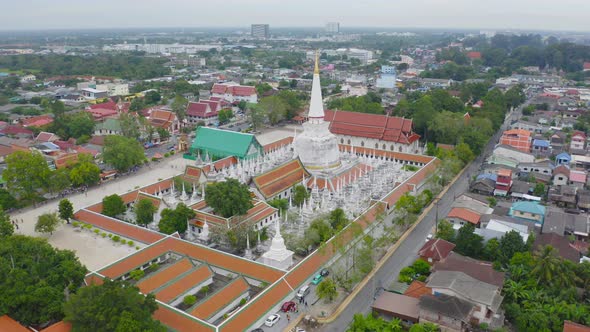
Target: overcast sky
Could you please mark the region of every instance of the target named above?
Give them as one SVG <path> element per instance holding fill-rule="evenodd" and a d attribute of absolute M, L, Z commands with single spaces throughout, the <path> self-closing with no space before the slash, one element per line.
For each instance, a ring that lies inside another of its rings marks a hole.
<path fill-rule="evenodd" d="M 330 21 L 339 21 L 342 27 L 397 27 L 503 29 L 566 30 L 590 31 L 590 0 L 353 0 L 135 0 L 108 0 L 94 1 L 72 0 L 0 0 L 0 30 L 43 29 L 162 27 L 247 27 L 252 23 L 268 23 L 276 27 L 319 27 Z"/>

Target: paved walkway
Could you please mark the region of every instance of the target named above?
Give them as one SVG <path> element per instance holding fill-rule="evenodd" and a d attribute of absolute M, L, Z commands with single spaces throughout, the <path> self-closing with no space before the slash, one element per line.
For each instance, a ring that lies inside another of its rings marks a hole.
<path fill-rule="evenodd" d="M 101 238 L 87 231 L 77 233 L 71 225 L 64 225 L 51 235 L 43 235 L 35 232 L 34 227 L 39 215 L 44 213 L 57 211 L 59 200 L 54 200 L 45 204 L 35 207 L 31 207 L 11 213 L 12 218 L 19 221 L 17 233 L 33 236 L 38 236 L 47 238 L 50 244 L 58 248 L 74 250 L 82 263 L 86 265 L 89 270 L 94 270 L 134 252 L 137 249 L 122 245 L 115 244 L 107 238 Z M 182 173 L 186 164 L 192 162 L 185 159 L 179 154 L 157 163 L 153 163 L 149 166 L 144 167 L 138 172 L 100 185 L 89 189 L 87 193 L 79 193 L 66 197 L 72 202 L 75 211 L 100 201 L 107 195 L 124 193 L 156 182 L 160 179 L 168 178 Z"/>

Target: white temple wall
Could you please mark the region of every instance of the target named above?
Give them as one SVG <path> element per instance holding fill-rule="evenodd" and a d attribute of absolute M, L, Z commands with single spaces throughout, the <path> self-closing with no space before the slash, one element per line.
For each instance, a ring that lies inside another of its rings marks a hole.
<path fill-rule="evenodd" d="M 376 149 L 404 153 L 415 154 L 419 153 L 419 149 L 418 140 L 410 144 L 405 144 L 394 142 L 386 141 L 378 139 L 368 138 L 346 135 L 341 135 L 337 135 L 339 144 L 350 145 L 360 147 L 364 147 L 372 149 Z"/>

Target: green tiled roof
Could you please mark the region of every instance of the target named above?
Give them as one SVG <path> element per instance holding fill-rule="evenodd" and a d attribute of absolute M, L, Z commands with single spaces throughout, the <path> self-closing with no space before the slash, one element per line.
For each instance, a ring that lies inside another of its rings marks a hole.
<path fill-rule="evenodd" d="M 522 202 L 516 202 L 512 204 L 511 210 L 514 210 L 523 212 L 527 212 L 533 214 L 538 214 L 544 216 L 546 211 L 545 207 L 537 203 L 525 201 L 520 201 Z"/>
<path fill-rule="evenodd" d="M 108 130 L 116 132 L 121 132 L 121 127 L 120 122 L 118 119 L 108 118 L 103 122 L 97 123 L 95 125 L 95 130 Z"/>
<path fill-rule="evenodd" d="M 196 135 L 191 147 L 191 153 L 196 154 L 198 149 L 202 153 L 206 152 L 211 156 L 215 156 L 221 158 L 229 156 L 235 156 L 239 158 L 247 158 L 254 157 L 261 153 L 262 147 L 256 139 L 254 135 L 205 127 L 202 126 L 197 128 Z"/>

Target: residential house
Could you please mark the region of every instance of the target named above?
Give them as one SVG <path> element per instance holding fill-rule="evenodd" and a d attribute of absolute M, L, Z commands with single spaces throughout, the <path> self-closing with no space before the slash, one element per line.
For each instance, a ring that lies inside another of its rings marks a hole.
<path fill-rule="evenodd" d="M 446 259 L 447 257 L 455 247 L 455 244 L 438 238 L 434 238 L 427 241 L 424 245 L 418 252 L 419 257 L 424 260 L 431 264 L 431 265 L 442 260 Z"/>
<path fill-rule="evenodd" d="M 552 151 L 555 153 L 560 153 L 566 150 L 566 135 L 562 132 L 556 132 L 551 135 L 550 140 Z"/>
<path fill-rule="evenodd" d="M 564 152 L 561 153 L 557 155 L 556 154 L 555 161 L 556 165 L 565 165 L 569 166 L 571 161 L 571 157 L 568 153 Z"/>
<path fill-rule="evenodd" d="M 452 208 L 448 214 L 447 214 L 446 218 L 453 226 L 453 228 L 458 229 L 464 225 L 469 223 L 475 226 L 475 227 L 479 227 L 479 222 L 482 215 L 478 213 L 469 209 L 463 208 Z"/>
<path fill-rule="evenodd" d="M 433 323 L 439 326 L 444 331 L 462 332 L 467 330 L 470 325 L 470 319 L 475 309 L 475 305 L 468 301 L 452 296 L 444 294 L 440 294 L 436 296 L 422 296 L 419 300 L 419 309 L 420 323 Z"/>
<path fill-rule="evenodd" d="M 40 132 L 35 139 L 36 142 L 54 142 L 60 139 L 59 138 L 59 137 L 53 133 L 42 131 L 44 132 Z"/>
<path fill-rule="evenodd" d="M 455 252 L 451 252 L 445 259 L 433 264 L 432 271 L 453 271 L 462 272 L 469 276 L 482 282 L 494 285 L 501 289 L 503 287 L 505 274 L 494 269 L 492 263 L 478 260 L 461 255 Z"/>
<path fill-rule="evenodd" d="M 535 175 L 541 174 L 547 176 L 551 176 L 553 170 L 555 166 L 553 164 L 550 160 L 544 160 L 539 162 L 527 163 L 520 163 L 518 166 L 519 172 L 521 176 L 526 176 L 530 174 Z"/>
<path fill-rule="evenodd" d="M 483 201 L 474 197 L 464 194 L 462 194 L 453 201 L 452 206 L 454 208 L 466 208 L 470 210 L 474 211 L 482 215 L 484 214 L 488 214 L 493 212 L 493 208 L 489 207 L 489 203 L 487 201 Z"/>
<path fill-rule="evenodd" d="M 526 152 L 511 146 L 507 145 L 497 145 L 494 150 L 492 156 L 500 156 L 510 158 L 517 161 L 517 163 L 528 162 L 535 162 L 535 156 L 527 151 Z"/>
<path fill-rule="evenodd" d="M 559 206 L 569 208 L 576 208 L 576 196 L 577 188 L 573 186 L 565 185 L 558 185 L 560 186 L 553 185 L 549 190 L 548 197 L 549 201 L 554 203 Z"/>
<path fill-rule="evenodd" d="M 540 155 L 545 156 L 549 155 L 551 151 L 550 143 L 548 140 L 538 139 L 534 139 L 532 145 L 532 153 L 538 156 Z"/>
<path fill-rule="evenodd" d="M 519 129 L 512 129 L 504 132 L 500 140 L 500 145 L 508 145 L 520 151 L 525 152 L 530 152 L 531 150 L 532 139 L 530 131 Z"/>
<path fill-rule="evenodd" d="M 425 295 L 432 295 L 432 291 L 431 289 L 427 287 L 425 283 L 417 280 L 414 280 L 404 292 L 404 295 L 418 299 Z"/>
<path fill-rule="evenodd" d="M 586 211 L 590 210 L 590 191 L 588 190 L 578 190 L 577 193 L 578 208 L 583 210 Z"/>
<path fill-rule="evenodd" d="M 34 137 L 34 133 L 32 130 L 16 125 L 8 125 L 0 129 L 0 135 L 17 138 L 22 138 L 31 139 Z"/>
<path fill-rule="evenodd" d="M 501 196 L 507 196 L 510 191 L 510 189 L 512 185 L 512 172 L 508 170 L 500 170 L 497 175 L 496 183 L 494 193 L 494 195 Z"/>
<path fill-rule="evenodd" d="M 438 270 L 430 275 L 427 282 L 427 286 L 431 288 L 435 297 L 441 294 L 455 297 L 462 300 L 467 301 L 475 305 L 470 316 L 470 322 L 476 325 L 485 323 L 493 329 L 503 326 L 504 315 L 500 308 L 503 298 L 501 294 L 501 287 L 481 281 L 462 272 L 458 271 L 452 271 Z"/>
<path fill-rule="evenodd" d="M 586 184 L 587 180 L 587 175 L 586 171 L 580 170 L 570 170 L 569 180 L 569 184 L 570 184 L 578 188 L 583 189 Z"/>
<path fill-rule="evenodd" d="M 574 154 L 572 156 L 571 166 L 579 169 L 583 169 L 587 170 L 590 169 L 590 156 Z"/>
<path fill-rule="evenodd" d="M 95 121 L 99 121 L 108 118 L 114 118 L 118 117 L 118 111 L 116 110 L 105 108 L 91 108 L 86 110 L 86 112 L 90 113 Z"/>
<path fill-rule="evenodd" d="M 509 211 L 509 215 L 513 217 L 531 221 L 538 225 L 542 225 L 545 217 L 546 209 L 545 207 L 536 202 L 520 201 L 522 202 L 514 202 L 511 206 Z"/>
<path fill-rule="evenodd" d="M 34 116 L 24 119 L 22 119 L 21 122 L 24 127 L 42 127 L 51 124 L 53 121 L 53 117 L 50 115 L 44 115 Z"/>
<path fill-rule="evenodd" d="M 575 263 L 579 263 L 580 259 L 580 253 L 571 245 L 569 240 L 565 237 L 552 232 L 548 233 L 542 233 L 537 236 L 533 245 L 533 251 L 540 250 L 546 246 L 551 246 L 557 250 L 557 254 L 561 257 Z"/>
<path fill-rule="evenodd" d="M 510 126 L 511 129 L 517 129 L 524 130 L 528 131 L 532 133 L 541 134 L 549 130 L 549 127 L 543 126 L 538 123 L 537 123 L 521 120 L 518 121 L 513 123 Z"/>
<path fill-rule="evenodd" d="M 569 183 L 570 171 L 569 167 L 565 165 L 563 165 L 556 167 L 553 171 L 553 175 L 552 180 L 554 185 L 559 186 L 568 185 Z"/>
<path fill-rule="evenodd" d="M 404 322 L 412 324 L 419 322 L 419 299 L 411 297 L 390 292 L 384 291 L 377 297 L 371 307 L 373 312 L 388 320 L 390 320 L 395 318 L 400 319 Z"/>
<path fill-rule="evenodd" d="M 589 216 L 586 214 L 567 213 L 559 210 L 550 210 L 547 215 L 541 231 L 546 234 L 550 233 L 554 233 L 560 236 L 566 236 L 570 235 L 581 241 L 588 241 L 588 237 L 590 230 L 590 223 Z"/>
<path fill-rule="evenodd" d="M 570 143 L 570 150 L 578 151 L 585 150 L 585 146 L 587 138 L 585 134 L 583 132 L 579 131 L 575 131 L 572 135 Z"/>
<path fill-rule="evenodd" d="M 496 184 L 495 180 L 492 179 L 488 177 L 484 177 L 480 178 L 478 177 L 477 179 L 470 184 L 470 191 L 476 193 L 483 195 L 489 196 L 493 195 L 495 188 Z"/>
<path fill-rule="evenodd" d="M 564 321 L 563 332 L 590 332 L 590 327 L 580 324 L 569 321 L 565 320 L 567 321 Z M 584 64 L 584 71 L 590 71 L 590 62 Z M 588 68 L 586 70 L 586 64 Z"/>
<path fill-rule="evenodd" d="M 104 90 L 99 90 L 92 88 L 84 88 L 80 90 L 81 93 L 86 99 L 91 100 L 99 99 L 108 97 L 108 92 Z"/>
<path fill-rule="evenodd" d="M 486 223 L 485 227 L 479 228 L 475 230 L 475 233 L 483 237 L 484 241 L 486 242 L 494 238 L 499 240 L 507 233 L 513 231 L 517 232 L 524 239 L 522 240 L 526 242 L 529 236 L 529 228 L 525 225 L 515 223 L 502 220 L 492 219 L 487 222 Z"/>

